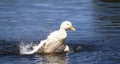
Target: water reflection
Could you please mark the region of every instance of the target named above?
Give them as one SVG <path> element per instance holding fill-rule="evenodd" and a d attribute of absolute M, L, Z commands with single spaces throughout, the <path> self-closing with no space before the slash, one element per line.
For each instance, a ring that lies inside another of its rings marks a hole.
<path fill-rule="evenodd" d="M 92 2 L 94 3 L 94 21 L 95 31 L 96 33 L 97 31 L 98 35 L 99 33 L 102 38 L 103 39 L 108 40 L 109 39 L 113 40 L 114 39 L 118 39 L 120 36 L 120 29 L 119 31 L 120 27 L 120 21 L 119 23 L 120 19 L 119 17 L 120 17 L 119 13 L 120 14 L 119 10 L 120 12 L 120 6 L 119 8 L 120 4 L 118 3 L 114 3 L 104 2 L 104 0 L 102 1 L 96 1 Z"/>
<path fill-rule="evenodd" d="M 77 1 L 79 0 L 67 1 L 62 0 L 58 1 L 57 0 L 49 1 L 43 1 L 37 0 L 33 1 L 27 0 L 28 1 L 20 0 L 13 0 L 11 1 L 0 1 L 1 4 L 0 7 L 3 10 L 0 10 L 0 21 L 1 19 L 0 28 L 1 32 L 0 33 L 0 39 L 5 40 L 29 40 L 27 41 L 31 40 L 33 41 L 37 40 L 42 40 L 46 38 L 48 34 L 49 33 L 55 30 L 55 29 L 59 29 L 59 24 L 64 20 L 70 20 L 76 28 L 77 29 L 75 33 L 73 33 L 69 32 L 69 38 L 67 39 L 74 40 L 85 39 L 89 39 L 89 40 L 94 38 L 95 40 L 94 36 L 95 38 L 97 34 L 93 31 L 94 28 L 92 24 L 92 19 L 93 17 L 91 16 L 93 12 L 92 1 L 90 0 L 85 0 Z M 77 37 L 74 37 L 75 36 Z"/>
<path fill-rule="evenodd" d="M 53 55 L 36 55 L 39 57 L 40 63 L 41 64 L 67 64 L 68 62 L 67 61 L 67 57 L 66 56 L 68 55 L 64 54 L 57 54 Z"/>
<path fill-rule="evenodd" d="M 17 58 L 19 59 L 14 58 L 10 59 L 12 58 L 10 56 L 6 56 L 3 62 L 3 58 L 1 58 L 1 60 L 2 64 L 10 64 L 8 63 L 15 64 L 27 64 L 31 63 L 36 64 L 69 64 L 67 63 L 74 64 L 115 64 L 120 63 L 119 59 L 120 59 L 120 9 L 120 3 L 117 1 L 120 1 L 120 0 L 54 0 L 50 1 L 40 0 L 36 0 L 32 1 L 28 0 L 0 0 L 0 46 L 0 53 L 7 54 L 14 53 L 16 54 L 20 50 L 17 47 L 18 41 L 15 46 L 15 42 L 10 42 L 8 41 L 6 44 L 6 40 L 29 40 L 35 41 L 35 40 L 39 41 L 45 39 L 44 37 L 47 37 L 48 33 L 49 33 L 54 30 L 59 28 L 59 24 L 64 20 L 68 20 L 72 21 L 73 25 L 75 25 L 76 29 L 77 29 L 74 33 L 68 32 L 68 39 L 67 43 L 73 43 L 75 44 L 75 48 L 78 43 L 82 43 L 84 44 L 88 43 L 88 45 L 84 45 L 80 53 L 74 53 L 69 55 L 69 59 L 66 54 L 60 55 L 36 55 L 39 57 L 32 58 L 30 57 L 23 59 L 20 62 L 21 57 Z M 92 43 L 96 43 L 97 42 L 96 46 L 95 47 Z M 104 45 L 103 47 L 98 45 Z M 87 46 L 90 45 L 91 44 L 91 46 Z M 100 42 L 97 41 L 99 40 Z"/>
<path fill-rule="evenodd" d="M 117 3 L 119 3 L 120 1 L 120 0 L 101 0 L 99 1 L 106 2 Z"/>

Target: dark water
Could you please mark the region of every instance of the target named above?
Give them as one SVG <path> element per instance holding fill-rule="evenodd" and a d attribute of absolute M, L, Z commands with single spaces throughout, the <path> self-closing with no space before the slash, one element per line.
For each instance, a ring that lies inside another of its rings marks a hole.
<path fill-rule="evenodd" d="M 118 0 L 0 0 L 0 64 L 120 64 L 120 1 Z M 73 51 L 74 52 L 66 54 L 46 55 L 26 55 L 24 56 L 19 54 L 19 47 L 18 47 L 21 42 L 21 41 L 34 42 L 39 41 L 37 43 L 41 40 L 45 39 L 49 33 L 59 28 L 60 23 L 65 20 L 68 20 L 72 22 L 76 29 L 76 31 L 72 32 L 73 31 L 68 31 L 68 37 L 66 41 L 66 43 L 70 46 Z"/>

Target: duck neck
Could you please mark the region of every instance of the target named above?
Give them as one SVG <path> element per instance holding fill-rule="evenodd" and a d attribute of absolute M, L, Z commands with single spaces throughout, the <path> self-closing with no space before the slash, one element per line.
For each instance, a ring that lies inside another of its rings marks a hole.
<path fill-rule="evenodd" d="M 61 28 L 58 30 L 62 31 L 66 31 L 65 32 L 68 30 Z"/>
<path fill-rule="evenodd" d="M 65 29 L 61 29 L 63 28 L 59 29 L 59 30 L 61 34 L 60 36 L 62 37 L 62 40 L 65 40 L 67 36 L 67 30 Z"/>

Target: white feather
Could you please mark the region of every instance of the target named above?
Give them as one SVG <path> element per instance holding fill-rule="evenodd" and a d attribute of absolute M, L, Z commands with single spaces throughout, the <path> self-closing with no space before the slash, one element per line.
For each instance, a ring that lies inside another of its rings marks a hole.
<path fill-rule="evenodd" d="M 66 31 L 72 27 L 72 30 L 75 30 L 73 27 L 71 22 L 70 21 L 66 21 L 62 22 L 62 23 L 59 30 L 57 30 L 53 32 L 48 35 L 47 39 L 44 40 L 39 43 L 41 44 L 37 44 L 39 45 L 33 47 L 33 50 L 29 51 L 28 52 L 26 48 L 26 51 L 22 51 L 23 50 L 21 47 L 20 51 L 21 50 L 21 54 L 33 54 L 37 52 L 38 53 L 44 53 L 42 52 L 47 53 L 51 53 L 61 49 L 62 52 L 67 51 L 69 51 L 69 47 L 67 45 L 66 46 L 64 42 L 67 37 L 67 32 Z M 64 45 L 63 48 L 59 48 L 63 45 Z"/>

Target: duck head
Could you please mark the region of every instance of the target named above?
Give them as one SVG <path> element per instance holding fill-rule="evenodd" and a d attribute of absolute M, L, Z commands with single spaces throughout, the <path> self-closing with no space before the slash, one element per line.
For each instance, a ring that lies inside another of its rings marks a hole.
<path fill-rule="evenodd" d="M 61 23 L 60 29 L 69 30 L 75 31 L 75 29 L 70 21 L 65 21 Z"/>

